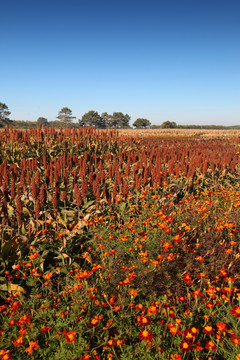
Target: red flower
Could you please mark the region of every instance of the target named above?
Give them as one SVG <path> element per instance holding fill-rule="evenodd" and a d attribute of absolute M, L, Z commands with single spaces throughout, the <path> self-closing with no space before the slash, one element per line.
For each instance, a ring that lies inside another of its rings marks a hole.
<path fill-rule="evenodd" d="M 71 343 L 76 342 L 76 332 L 74 331 L 68 331 L 70 332 L 63 331 L 63 332 L 65 335 L 65 340 L 67 343 Z"/>
<path fill-rule="evenodd" d="M 187 352 L 191 350 L 190 344 L 186 341 L 184 340 L 182 340 L 179 345 L 179 346 L 182 351 L 183 352 Z"/>
<path fill-rule="evenodd" d="M 199 330 L 195 327 L 190 327 L 192 328 L 187 328 L 184 332 L 184 336 L 186 341 L 193 341 L 196 337 L 198 334 Z"/>
<path fill-rule="evenodd" d="M 208 335 L 212 333 L 213 333 L 213 327 L 210 325 L 205 325 L 203 331 L 205 333 Z"/>
<path fill-rule="evenodd" d="M 2 350 L 0 350 L 0 355 L 2 360 L 10 360 L 12 359 L 12 355 L 10 351 L 11 350 L 7 350 L 6 348 Z"/>
<path fill-rule="evenodd" d="M 218 332 L 224 332 L 226 329 L 226 324 L 222 322 L 218 322 L 216 325 Z"/>
<path fill-rule="evenodd" d="M 238 318 L 240 318 L 240 307 L 239 307 L 235 305 L 232 309 L 231 312 L 231 314 L 237 317 Z"/>
<path fill-rule="evenodd" d="M 183 278 L 186 284 L 189 285 L 191 284 L 191 275 L 187 273 L 183 275 Z"/>
<path fill-rule="evenodd" d="M 153 336 L 152 333 L 153 332 L 145 329 L 143 329 L 140 331 L 139 338 L 139 339 L 144 340 L 152 340 Z"/>
<path fill-rule="evenodd" d="M 116 340 L 113 338 L 112 338 L 108 340 L 106 344 L 107 347 L 111 347 L 115 345 L 116 345 Z"/>
<path fill-rule="evenodd" d="M 231 334 L 231 339 L 230 337 L 231 342 L 235 344 L 236 345 L 240 346 L 240 337 L 235 335 L 234 333 L 232 336 Z"/>
<path fill-rule="evenodd" d="M 92 360 L 94 359 L 90 356 L 92 355 L 87 354 L 83 354 L 85 355 L 81 357 L 81 360 Z"/>
<path fill-rule="evenodd" d="M 38 343 L 38 341 L 30 341 L 29 346 L 29 347 L 25 349 L 25 352 L 28 352 L 30 356 L 33 352 L 33 350 L 37 350 L 39 346 Z"/>
<path fill-rule="evenodd" d="M 96 327 L 99 323 L 103 317 L 102 315 L 95 315 L 90 321 L 90 326 L 92 327 Z"/>
<path fill-rule="evenodd" d="M 140 324 L 141 327 L 144 327 L 151 324 L 151 319 L 148 317 L 144 316 L 140 316 L 138 315 L 135 320 L 135 322 Z"/>
<path fill-rule="evenodd" d="M 17 322 L 17 324 L 21 326 L 21 325 L 28 324 L 30 323 L 30 319 L 32 318 L 31 314 L 30 316 L 27 316 L 26 314 L 22 316 Z"/>
<path fill-rule="evenodd" d="M 144 312 L 145 310 L 145 309 L 142 304 L 137 304 L 136 306 L 136 310 L 139 311 L 140 311 L 140 310 Z"/>
<path fill-rule="evenodd" d="M 217 350 L 216 349 L 216 347 L 212 340 L 210 340 L 206 343 L 205 347 L 207 350 L 211 349 L 213 351 Z"/>
<path fill-rule="evenodd" d="M 17 347 L 21 347 L 24 343 L 25 341 L 24 337 L 20 335 L 20 336 L 17 337 L 14 341 L 14 346 Z"/>

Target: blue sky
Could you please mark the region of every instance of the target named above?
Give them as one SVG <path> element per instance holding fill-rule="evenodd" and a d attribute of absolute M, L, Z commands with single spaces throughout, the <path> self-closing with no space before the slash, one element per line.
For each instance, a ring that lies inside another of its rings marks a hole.
<path fill-rule="evenodd" d="M 152 124 L 159 124 L 167 120 L 174 121 L 180 124 L 207 124 L 240 125 L 240 0 L 147 0 L 124 0 L 118 1 L 110 0 L 41 0 L 9 0 L 1 3 L 1 18 L 0 27 L 1 39 L 0 62 L 0 102 L 7 103 L 13 120 L 29 120 L 36 121 L 39 116 L 43 116 L 50 120 L 55 120 L 60 109 L 66 106 L 70 108 L 77 119 L 90 110 L 110 113 L 120 111 L 131 116 L 131 123 L 138 117 L 148 118 Z"/>

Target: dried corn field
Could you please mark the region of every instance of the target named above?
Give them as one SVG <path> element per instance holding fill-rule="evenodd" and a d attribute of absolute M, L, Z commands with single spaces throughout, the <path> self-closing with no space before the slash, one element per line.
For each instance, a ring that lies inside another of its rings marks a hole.
<path fill-rule="evenodd" d="M 143 130 L 135 129 L 118 129 L 120 135 L 137 137 L 158 138 L 220 138 L 233 137 L 240 136 L 240 130 L 228 129 L 220 130 L 216 129 L 212 130 L 200 129 L 141 129 Z"/>

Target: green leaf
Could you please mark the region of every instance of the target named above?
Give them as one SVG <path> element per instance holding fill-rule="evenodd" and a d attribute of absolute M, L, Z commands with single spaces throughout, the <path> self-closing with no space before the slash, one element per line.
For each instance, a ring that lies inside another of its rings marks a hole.
<path fill-rule="evenodd" d="M 8 208 L 8 216 L 11 217 L 12 217 L 12 216 L 15 212 L 14 208 L 13 207 L 9 205 Z"/>
<path fill-rule="evenodd" d="M 11 254 L 11 251 L 17 249 L 17 245 L 15 241 L 15 239 L 11 239 L 3 245 L 1 253 L 1 256 L 4 261 L 8 260 L 9 256 L 10 258 L 10 253 L 12 260 L 16 257 L 16 251 L 15 251 Z"/>
<path fill-rule="evenodd" d="M 59 221 L 63 226 L 64 224 L 64 227 L 67 227 L 67 224 L 58 214 L 57 217 Z"/>
<path fill-rule="evenodd" d="M 122 213 L 125 211 L 126 207 L 126 203 L 125 202 L 121 202 L 119 206 L 119 208 Z"/>
<path fill-rule="evenodd" d="M 22 224 L 21 231 L 23 235 L 27 234 L 27 230 L 25 229 L 24 224 Z"/>

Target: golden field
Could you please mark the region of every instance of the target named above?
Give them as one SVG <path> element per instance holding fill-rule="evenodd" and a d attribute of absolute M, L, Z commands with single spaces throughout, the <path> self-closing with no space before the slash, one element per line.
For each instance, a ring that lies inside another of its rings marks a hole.
<path fill-rule="evenodd" d="M 223 137 L 233 137 L 240 136 L 240 129 L 235 129 L 218 130 L 212 129 L 208 130 L 204 129 L 119 129 L 118 131 L 120 135 L 129 136 L 134 136 L 156 138 L 182 137 L 185 138 L 187 137 L 192 138 L 192 137 L 197 138 L 209 138 L 218 137 L 216 138 Z"/>

